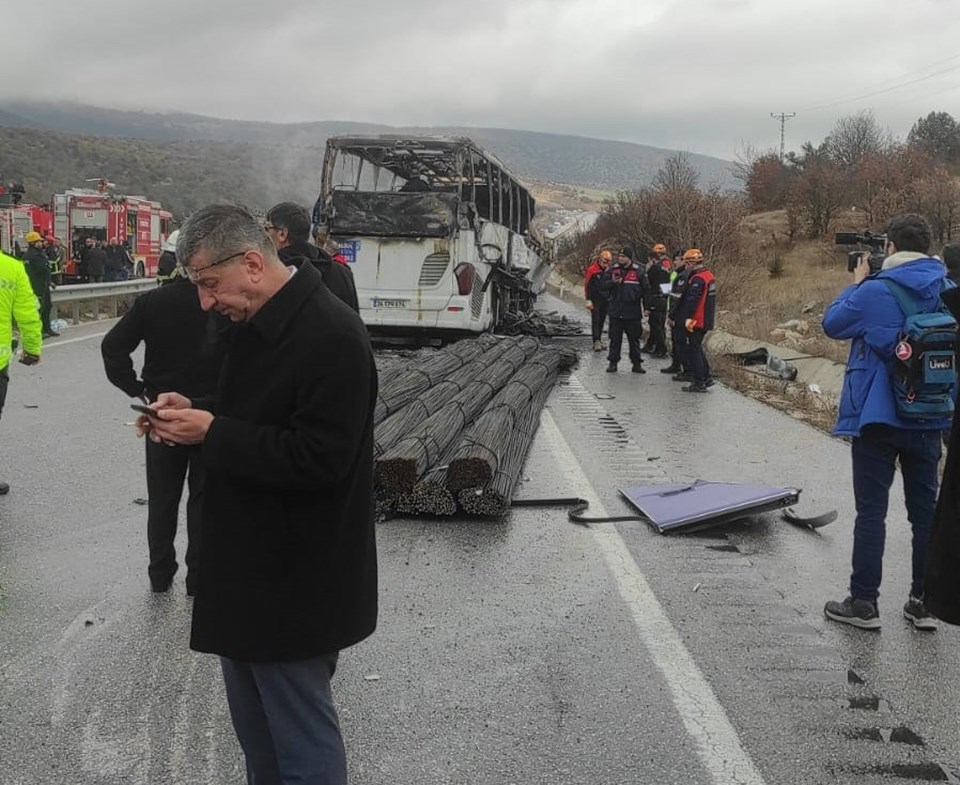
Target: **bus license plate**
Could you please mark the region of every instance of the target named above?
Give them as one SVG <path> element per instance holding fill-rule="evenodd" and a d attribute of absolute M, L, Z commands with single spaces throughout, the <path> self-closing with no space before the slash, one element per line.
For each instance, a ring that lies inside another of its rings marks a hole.
<path fill-rule="evenodd" d="M 408 307 L 409 300 L 405 299 L 387 298 L 372 298 L 371 303 L 373 308 L 386 308 L 400 309 Z"/>

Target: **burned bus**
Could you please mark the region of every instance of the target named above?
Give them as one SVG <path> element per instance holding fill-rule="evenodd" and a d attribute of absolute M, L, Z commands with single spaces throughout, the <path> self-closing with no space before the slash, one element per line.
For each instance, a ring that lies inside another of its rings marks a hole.
<path fill-rule="evenodd" d="M 317 234 L 335 239 L 354 273 L 362 319 L 372 331 L 388 334 L 478 333 L 494 329 L 505 314 L 529 312 L 549 273 L 549 258 L 533 226 L 535 200 L 500 161 L 466 138 L 395 136 L 339 136 L 328 139 L 322 174 L 321 193 L 314 211 Z"/>

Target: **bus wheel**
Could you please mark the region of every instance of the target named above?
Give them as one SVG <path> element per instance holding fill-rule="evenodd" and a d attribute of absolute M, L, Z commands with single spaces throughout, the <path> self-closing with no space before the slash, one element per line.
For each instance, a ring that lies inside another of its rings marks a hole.
<path fill-rule="evenodd" d="M 143 278 L 145 275 L 145 271 L 144 267 L 143 262 L 137 262 L 135 270 L 135 278 Z"/>

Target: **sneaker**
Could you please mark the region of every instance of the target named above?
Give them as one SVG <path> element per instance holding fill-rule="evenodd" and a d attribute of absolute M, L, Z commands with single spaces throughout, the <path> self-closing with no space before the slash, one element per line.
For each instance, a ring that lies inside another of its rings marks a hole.
<path fill-rule="evenodd" d="M 709 378 L 705 383 L 705 387 L 709 388 L 715 385 L 715 381 L 713 378 Z"/>
<path fill-rule="evenodd" d="M 593 342 L 593 349 L 595 352 L 599 352 L 603 350 L 602 344 L 601 341 L 597 340 Z"/>
<path fill-rule="evenodd" d="M 0 481 L 0 495 L 5 495 L 9 493 L 10 488 L 9 484 Z"/>
<path fill-rule="evenodd" d="M 602 340 L 600 341 L 601 351 L 606 351 L 608 348 L 608 344 Z"/>
<path fill-rule="evenodd" d="M 608 373 L 616 373 L 617 371 L 617 364 L 615 363 L 610 363 L 606 369 L 607 374 Z"/>
<path fill-rule="evenodd" d="M 847 624 L 861 629 L 880 630 L 881 623 L 875 603 L 848 597 L 841 602 L 831 601 L 826 603 L 824 610 L 825 615 L 828 619 Z"/>
<path fill-rule="evenodd" d="M 919 630 L 930 631 L 936 631 L 939 627 L 938 620 L 927 610 L 923 601 L 911 595 L 903 608 L 903 616 L 912 623 L 915 628 Z"/>
<path fill-rule="evenodd" d="M 682 369 L 678 366 L 672 364 L 668 366 L 660 369 L 660 372 L 664 374 L 675 374 L 680 373 Z"/>
<path fill-rule="evenodd" d="M 637 374 L 645 374 L 646 370 L 643 368 L 642 364 L 637 363 L 632 365 L 631 372 Z"/>
<path fill-rule="evenodd" d="M 673 381 L 680 382 L 692 382 L 693 380 L 692 376 L 687 373 L 679 373 L 672 377 Z"/>
<path fill-rule="evenodd" d="M 46 331 L 42 333 L 42 338 L 47 338 L 60 337 L 60 333 L 52 330 Z"/>
<path fill-rule="evenodd" d="M 709 391 L 705 385 L 699 385 L 691 383 L 693 384 L 686 385 L 681 388 L 682 392 L 697 393 L 705 393 Z"/>

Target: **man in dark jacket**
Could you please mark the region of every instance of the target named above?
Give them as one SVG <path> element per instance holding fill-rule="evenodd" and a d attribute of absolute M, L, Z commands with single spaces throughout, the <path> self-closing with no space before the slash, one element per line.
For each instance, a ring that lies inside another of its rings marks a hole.
<path fill-rule="evenodd" d="M 942 250 L 942 259 L 946 267 L 948 277 L 956 283 L 960 283 L 960 244 L 952 243 L 944 246 Z"/>
<path fill-rule="evenodd" d="M 707 333 L 714 328 L 715 317 L 716 285 L 714 274 L 706 266 L 702 252 L 698 249 L 690 249 L 684 253 L 684 261 L 692 266 L 686 285 L 674 313 L 674 322 L 685 330 L 687 338 L 686 351 L 690 369 L 690 384 L 682 388 L 683 392 L 706 393 L 713 382 L 703 345 Z"/>
<path fill-rule="evenodd" d="M 146 403 L 155 400 L 159 393 L 175 389 L 192 398 L 214 395 L 222 361 L 222 341 L 219 333 L 226 320 L 202 310 L 194 287 L 183 278 L 175 277 L 159 288 L 140 295 L 130 309 L 102 340 L 101 348 L 106 374 L 110 382 L 130 396 Z M 153 592 L 167 592 L 178 568 L 174 543 L 177 530 L 180 503 L 185 479 L 188 483 L 187 520 L 188 545 L 185 558 L 187 595 L 192 597 L 196 591 L 199 555 L 201 508 L 204 489 L 204 468 L 200 448 L 194 445 L 166 445 L 146 439 L 146 475 L 148 495 L 147 537 L 149 554 L 148 574 Z M 142 342 L 145 346 L 144 361 L 141 378 L 137 377 L 131 356 Z"/>
<path fill-rule="evenodd" d="M 691 270 L 683 259 L 682 251 L 673 256 L 673 269 L 670 274 L 671 286 L 668 302 L 667 322 L 671 336 L 671 351 L 672 361 L 670 366 L 661 369 L 661 373 L 674 374 L 677 381 L 691 381 L 688 357 L 688 333 L 682 323 L 678 324 L 676 317 L 677 307 L 682 298 Z"/>
<path fill-rule="evenodd" d="M 668 306 L 667 297 L 671 287 L 670 274 L 670 260 L 666 253 L 666 245 L 656 244 L 649 255 L 647 273 L 650 295 L 649 306 L 650 315 L 648 320 L 650 332 L 643 351 L 657 358 L 665 358 L 668 354 L 666 339 L 666 318 Z"/>
<path fill-rule="evenodd" d="M 355 311 L 359 312 L 358 298 L 352 272 L 347 266 L 336 263 L 327 253 L 309 242 L 311 222 L 307 209 L 293 202 L 284 202 L 273 207 L 267 214 L 265 229 L 278 249 L 281 260 L 286 264 L 299 266 L 301 259 L 307 259 L 320 271 L 323 281 L 332 292 Z"/>
<path fill-rule="evenodd" d="M 602 341 L 602 335 L 607 316 L 608 305 L 606 295 L 602 290 L 603 275 L 609 267 L 612 261 L 612 251 L 603 249 L 594 263 L 590 265 L 586 271 L 584 281 L 584 293 L 588 310 L 590 310 L 592 319 L 592 335 L 594 351 L 599 352 L 606 348 Z"/>
<path fill-rule="evenodd" d="M 191 648 L 220 655 L 230 710 L 246 758 L 249 782 L 346 783 L 345 752 L 329 687 L 339 651 L 371 635 L 377 622 L 377 583 L 373 496 L 373 423 L 378 381 L 369 339 L 359 316 L 329 292 L 315 266 L 285 267 L 262 227 L 243 209 L 231 206 L 211 206 L 195 212 L 180 230 L 176 253 L 205 310 L 215 309 L 239 324 L 228 349 L 216 396 L 209 405 L 172 392 L 158 396 L 156 418 L 137 420 L 154 440 L 200 445 L 207 472 L 198 591 L 194 606 Z"/>
<path fill-rule="evenodd" d="M 642 364 L 642 355 L 640 349 L 640 340 L 642 333 L 642 318 L 650 313 L 645 307 L 649 294 L 646 276 L 642 268 L 633 261 L 634 249 L 626 245 L 619 253 L 616 264 L 611 266 L 603 275 L 602 288 L 608 299 L 610 344 L 607 373 L 615 373 L 621 356 L 623 336 L 627 336 L 629 357 L 632 364 L 632 372 L 641 374 L 646 372 Z"/>
<path fill-rule="evenodd" d="M 50 319 L 52 306 L 51 293 L 51 275 L 49 261 L 43 248 L 43 241 L 41 235 L 34 230 L 26 234 L 26 240 L 28 244 L 24 261 L 32 288 L 38 300 L 42 329 L 43 338 L 54 337 L 60 335 L 52 330 Z"/>
<path fill-rule="evenodd" d="M 102 247 L 98 246 L 92 237 L 85 238 L 85 246 L 81 253 L 81 259 L 89 282 L 94 283 L 98 283 L 103 282 L 104 278 L 107 260 L 106 254 Z"/>

